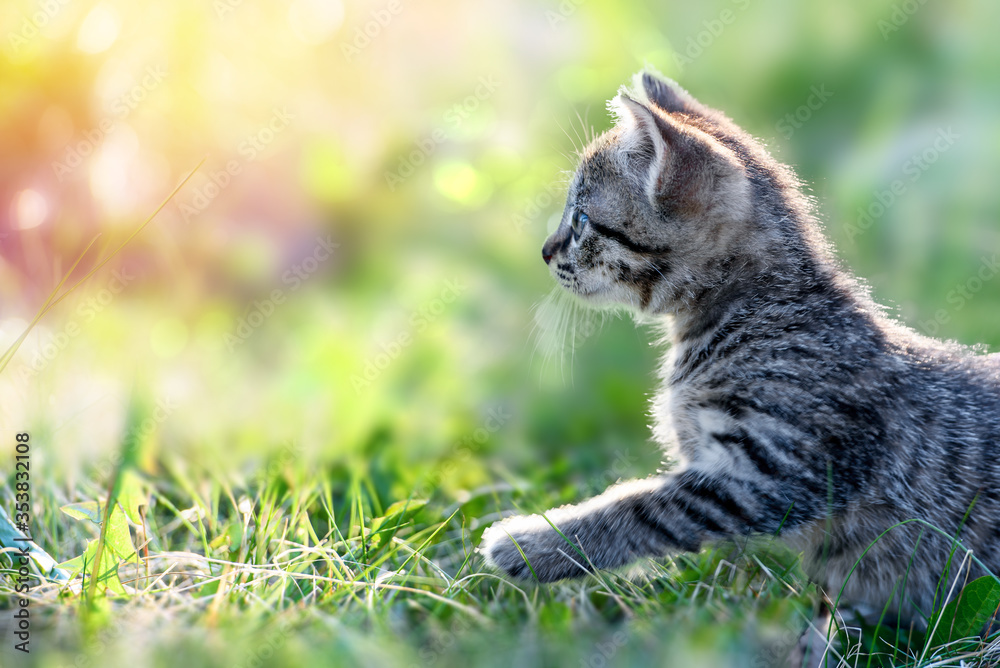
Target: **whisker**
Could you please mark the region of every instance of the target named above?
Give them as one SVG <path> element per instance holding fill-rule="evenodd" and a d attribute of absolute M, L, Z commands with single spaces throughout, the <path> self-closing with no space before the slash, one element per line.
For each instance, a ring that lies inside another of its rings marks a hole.
<path fill-rule="evenodd" d="M 586 127 L 585 122 L 581 116 L 578 109 L 574 109 L 576 116 L 580 123 L 580 132 L 576 132 L 575 127 L 574 128 L 578 138 L 581 143 L 581 147 L 578 151 L 578 155 L 582 156 L 584 150 L 589 143 L 590 143 L 587 137 Z"/>
<path fill-rule="evenodd" d="M 588 140 L 588 144 L 592 142 L 596 136 L 594 130 L 593 126 L 588 123 L 590 108 L 591 110 L 591 105 L 588 105 L 585 110 L 583 122 L 584 126 L 584 133 Z M 589 126 L 589 136 L 586 134 Z"/>
<path fill-rule="evenodd" d="M 578 142 L 581 141 L 578 135 L 575 140 L 573 136 L 572 136 L 562 124 L 557 122 L 557 124 L 560 129 L 567 138 L 572 146 L 575 153 L 578 157 L 582 155 L 582 147 L 578 146 Z"/>

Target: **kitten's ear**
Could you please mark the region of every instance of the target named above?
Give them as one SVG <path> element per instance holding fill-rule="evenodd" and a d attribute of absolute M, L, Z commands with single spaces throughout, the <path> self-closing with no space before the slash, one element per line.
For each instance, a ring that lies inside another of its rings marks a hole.
<path fill-rule="evenodd" d="M 667 207 L 693 215 L 706 211 L 718 202 L 731 201 L 743 206 L 747 201 L 748 183 L 745 169 L 731 150 L 703 131 L 693 128 L 670 116 L 655 105 L 648 105 L 635 100 L 623 91 L 611 103 L 622 127 L 621 149 L 631 169 L 641 184 L 650 203 L 657 208 Z"/>
<path fill-rule="evenodd" d="M 622 140 L 625 153 L 638 158 L 640 167 L 648 170 L 644 177 L 645 189 L 651 200 L 655 199 L 662 186 L 663 177 L 669 170 L 674 154 L 683 140 L 680 129 L 648 106 L 635 100 L 623 91 L 611 102 L 621 122 L 625 125 Z"/>
<path fill-rule="evenodd" d="M 684 113 L 711 117 L 715 117 L 715 112 L 702 104 L 695 99 L 677 83 L 646 68 L 635 76 L 634 85 L 636 89 L 642 91 L 651 103 L 670 113 Z"/>
<path fill-rule="evenodd" d="M 692 98 L 674 82 L 657 76 L 648 70 L 643 70 L 637 75 L 636 88 L 643 91 L 649 100 L 667 112 L 689 112 L 689 102 L 693 102 Z"/>

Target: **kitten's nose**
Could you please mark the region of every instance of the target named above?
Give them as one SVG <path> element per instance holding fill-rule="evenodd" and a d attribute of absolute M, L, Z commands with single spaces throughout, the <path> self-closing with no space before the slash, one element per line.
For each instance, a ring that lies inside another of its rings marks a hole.
<path fill-rule="evenodd" d="M 542 248 L 542 257 L 546 264 L 550 262 L 555 253 L 568 241 L 568 236 L 567 231 L 560 227 L 554 234 L 547 239 Z"/>

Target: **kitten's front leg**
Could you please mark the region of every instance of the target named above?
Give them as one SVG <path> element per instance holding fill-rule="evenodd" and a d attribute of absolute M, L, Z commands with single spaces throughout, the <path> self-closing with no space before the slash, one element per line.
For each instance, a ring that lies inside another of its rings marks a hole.
<path fill-rule="evenodd" d="M 649 531 L 635 531 L 634 507 L 638 499 L 656 494 L 667 482 L 662 478 L 651 478 L 612 487 L 601 495 L 578 505 L 569 505 L 547 511 L 544 515 L 514 516 L 494 524 L 484 533 L 480 549 L 488 564 L 515 578 L 531 578 L 532 570 L 539 581 L 546 582 L 585 575 L 593 567 L 612 568 L 643 556 L 658 553 L 663 546 Z"/>
<path fill-rule="evenodd" d="M 695 551 L 706 540 L 758 531 L 775 531 L 784 518 L 795 524 L 800 513 L 788 513 L 791 502 L 778 493 L 772 480 L 749 481 L 690 469 L 676 473 L 617 485 L 597 497 L 578 505 L 561 507 L 540 515 L 510 517 L 490 527 L 484 534 L 480 549 L 489 564 L 513 577 L 530 579 L 532 570 L 539 581 L 549 582 L 583 575 L 594 568 L 609 569 L 626 565 L 642 557 L 661 556 L 671 550 Z"/>

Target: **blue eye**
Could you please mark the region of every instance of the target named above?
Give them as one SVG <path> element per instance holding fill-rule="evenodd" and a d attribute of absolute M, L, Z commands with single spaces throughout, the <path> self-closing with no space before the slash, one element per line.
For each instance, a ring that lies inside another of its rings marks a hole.
<path fill-rule="evenodd" d="M 571 226 L 575 237 L 579 238 L 584 228 L 589 220 L 589 216 L 585 213 L 579 210 L 574 210 L 571 220 Z"/>

